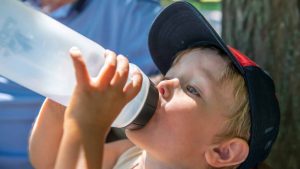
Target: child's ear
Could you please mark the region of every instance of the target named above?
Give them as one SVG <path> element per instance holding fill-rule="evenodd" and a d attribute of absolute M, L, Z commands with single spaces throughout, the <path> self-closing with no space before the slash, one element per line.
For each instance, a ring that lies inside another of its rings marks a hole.
<path fill-rule="evenodd" d="M 207 149 L 205 153 L 205 158 L 207 162 L 210 166 L 218 168 L 221 167 L 232 166 L 240 164 L 247 158 L 249 151 L 249 147 L 246 141 L 242 139 L 238 138 L 234 138 L 225 141 L 217 145 L 215 145 Z"/>

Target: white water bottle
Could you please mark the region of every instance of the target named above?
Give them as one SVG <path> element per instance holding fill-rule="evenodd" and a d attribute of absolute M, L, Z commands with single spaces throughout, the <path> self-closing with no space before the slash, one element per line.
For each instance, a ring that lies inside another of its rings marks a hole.
<path fill-rule="evenodd" d="M 17 83 L 33 91 L 60 103 L 67 106 L 76 82 L 74 70 L 71 59 L 69 55 L 69 49 L 74 46 L 79 48 L 85 60 L 89 72 L 92 77 L 96 77 L 104 63 L 104 48 L 92 41 L 42 13 L 31 8 L 16 0 L 1 0 L 0 11 L 0 74 Z M 143 78 L 143 82 L 141 90 L 135 98 L 124 107 L 119 115 L 112 125 L 114 127 L 135 129 L 143 127 L 149 121 L 156 109 L 158 98 L 158 92 L 153 84 L 146 75 L 142 72 Z M 132 69 L 136 65 L 130 64 L 129 79 L 131 75 Z"/>

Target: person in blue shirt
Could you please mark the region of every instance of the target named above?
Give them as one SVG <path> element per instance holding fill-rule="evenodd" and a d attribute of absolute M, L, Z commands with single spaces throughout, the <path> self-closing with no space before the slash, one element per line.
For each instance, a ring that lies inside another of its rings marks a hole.
<path fill-rule="evenodd" d="M 121 53 L 127 57 L 129 61 L 137 65 L 149 76 L 157 74 L 158 70 L 150 57 L 147 44 L 147 36 L 152 22 L 161 9 L 159 0 L 68 0 L 23 0 L 24 3 L 44 12 L 64 24 L 92 40 L 98 43 L 105 48 L 110 49 L 118 53 Z M 1 120 L 0 131 L 1 136 L 0 143 L 0 168 L 31 168 L 28 160 L 27 149 L 29 133 L 33 122 L 41 106 L 44 99 L 43 97 L 10 81 L 4 77 L 0 77 L 0 122 Z"/>
<path fill-rule="evenodd" d="M 150 26 L 155 17 L 161 9 L 160 4 L 158 0 L 114 0 L 106 1 L 102 0 L 98 1 L 94 0 L 64 0 L 56 1 L 64 4 L 60 7 L 54 7 L 58 5 L 51 5 L 51 2 L 57 2 L 52 0 L 28 0 L 25 2 L 37 8 L 41 9 L 57 20 L 94 41 L 98 43 L 105 48 L 113 50 L 118 53 L 121 53 L 127 57 L 130 61 L 138 66 L 148 75 L 152 75 L 158 73 L 158 70 L 149 56 L 150 56 L 147 45 L 147 37 Z"/>

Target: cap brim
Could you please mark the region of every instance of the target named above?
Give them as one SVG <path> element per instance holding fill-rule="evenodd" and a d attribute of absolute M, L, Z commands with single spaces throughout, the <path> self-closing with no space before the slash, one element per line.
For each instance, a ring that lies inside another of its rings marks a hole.
<path fill-rule="evenodd" d="M 199 43 L 208 45 L 212 45 L 217 47 L 227 54 L 231 59 L 239 71 L 243 74 L 243 68 L 235 58 L 223 41 L 211 26 L 201 14 L 201 13 L 190 4 L 184 1 L 180 1 L 172 4 L 162 11 L 158 17 L 155 20 L 151 28 L 148 41 L 149 45 L 149 49 L 154 62 L 160 70 L 162 74 L 166 74 L 175 58 L 176 53 L 182 50 L 186 49 L 191 45 L 195 43 Z"/>

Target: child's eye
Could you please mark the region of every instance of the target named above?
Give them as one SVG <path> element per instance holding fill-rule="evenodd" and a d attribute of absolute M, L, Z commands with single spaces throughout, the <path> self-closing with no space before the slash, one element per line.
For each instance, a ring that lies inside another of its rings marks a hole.
<path fill-rule="evenodd" d="M 188 85 L 187 84 L 186 89 L 187 91 L 192 94 L 198 97 L 200 97 L 200 94 L 197 89 L 192 86 Z"/>

